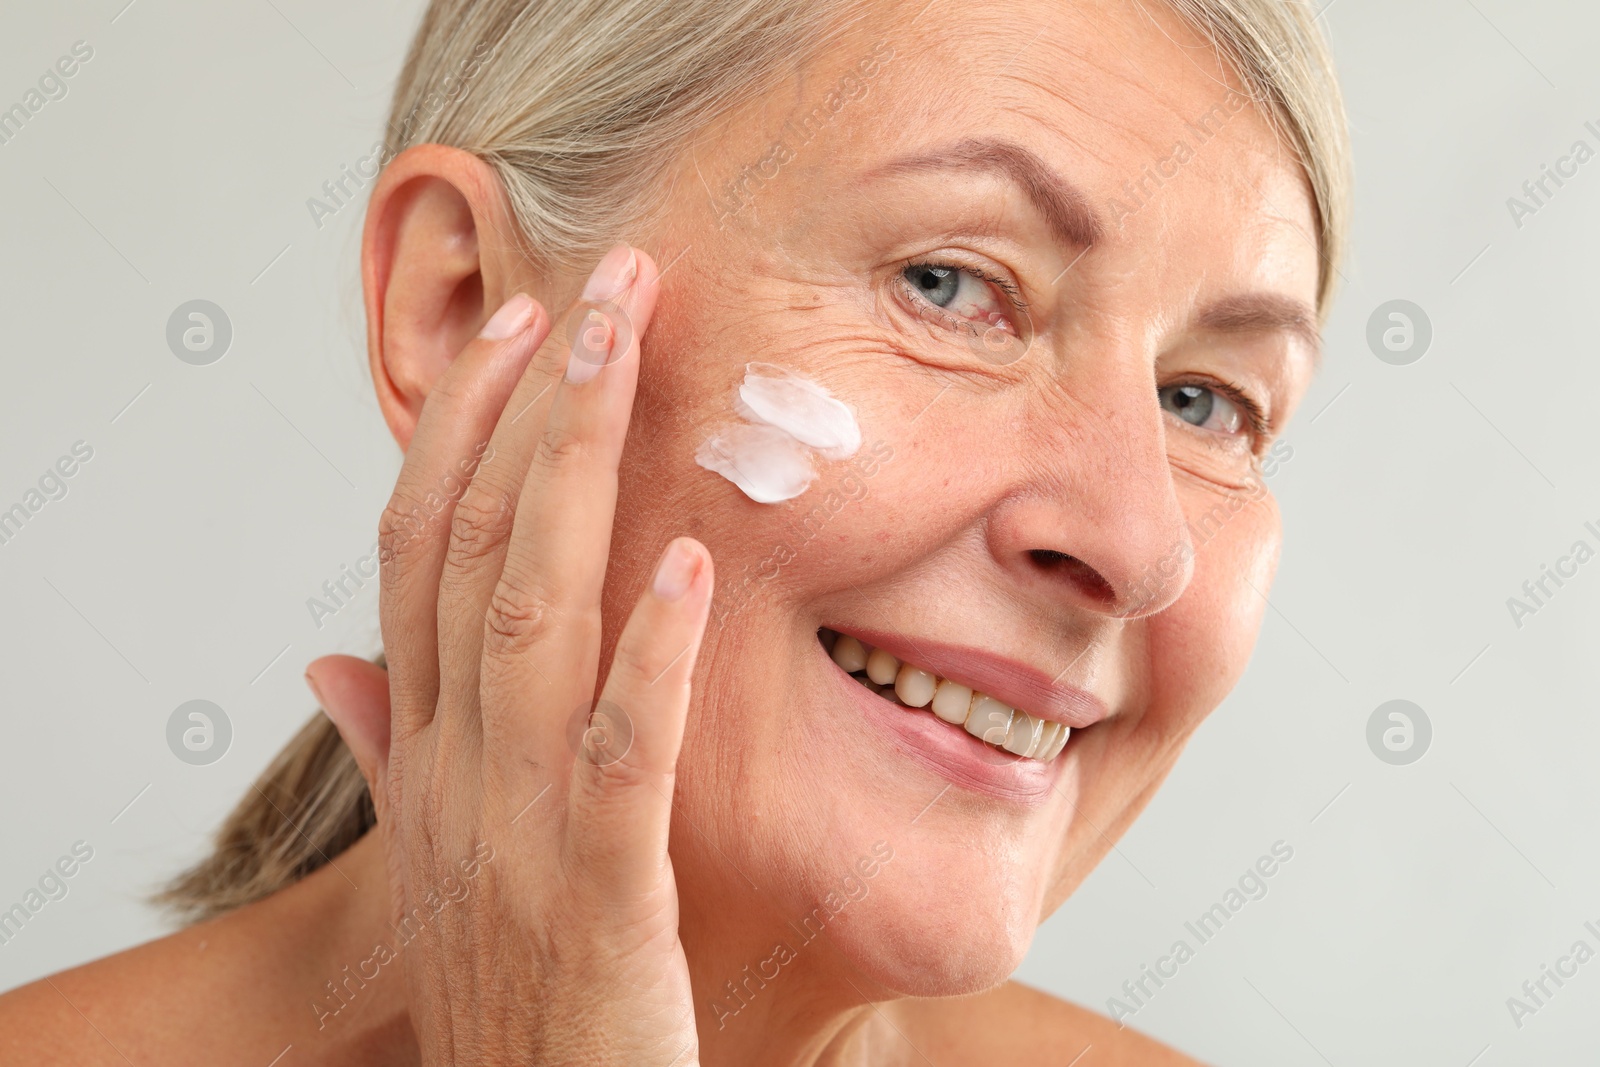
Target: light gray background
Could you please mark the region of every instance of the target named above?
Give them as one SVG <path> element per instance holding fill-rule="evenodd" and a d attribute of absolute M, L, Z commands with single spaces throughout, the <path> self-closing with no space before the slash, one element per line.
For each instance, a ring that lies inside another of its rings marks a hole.
<path fill-rule="evenodd" d="M 1288 548 L 1254 660 L 1240 687 L 1200 731 L 1155 803 L 1071 902 L 1043 928 L 1019 977 L 1096 1009 L 1172 944 L 1276 840 L 1293 846 L 1293 860 L 1135 1016 L 1133 1024 L 1209 1061 L 1238 1065 L 1574 1063 L 1600 1045 L 1600 961 L 1591 961 L 1518 1030 L 1505 1003 L 1520 987 L 1600 921 L 1600 799 L 1593 671 L 1600 561 L 1592 562 L 1518 630 L 1505 601 L 1600 520 L 1595 468 L 1595 227 L 1600 206 L 1600 160 L 1592 161 L 1519 230 L 1505 200 L 1600 123 L 1600 12 L 1588 4 L 1506 0 L 1336 0 L 1325 14 L 1341 63 L 1358 154 L 1357 231 L 1321 377 L 1288 437 L 1295 454 L 1272 481 L 1284 509 Z M 73 41 L 88 40 L 95 56 L 0 154 L 0 292 L 5 387 L 0 396 L 0 508 L 8 507 L 81 438 L 95 456 L 0 554 L 0 637 L 5 723 L 0 757 L 0 910 L 10 906 L 80 838 L 96 855 L 0 954 L 0 989 L 135 943 L 163 931 L 139 895 L 202 851 L 206 835 L 313 707 L 299 674 L 315 655 L 376 649 L 375 586 L 317 629 L 304 601 L 372 546 L 374 522 L 399 464 L 366 380 L 355 266 L 359 204 L 316 228 L 304 202 L 372 145 L 420 2 L 100 0 L 11 6 L 0 15 L 0 105 L 10 106 Z M 179 363 L 163 340 L 168 313 L 195 297 L 221 304 L 235 327 L 232 351 L 209 368 Z M 1376 705 L 1401 696 L 1422 705 L 1435 726 L 1431 751 L 1413 766 L 1387 766 L 1367 750 L 1365 724 Z M 1416 301 L 1433 320 L 1433 348 L 1414 366 L 1384 365 L 1364 342 L 1369 313 L 1396 297 Z M 167 716 L 189 699 L 215 700 L 234 724 L 231 750 L 210 767 L 182 764 L 165 746 Z"/>

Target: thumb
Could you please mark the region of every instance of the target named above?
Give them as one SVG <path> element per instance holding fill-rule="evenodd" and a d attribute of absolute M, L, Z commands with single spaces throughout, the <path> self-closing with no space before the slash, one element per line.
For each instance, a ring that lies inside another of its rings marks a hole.
<path fill-rule="evenodd" d="M 390 739 L 390 703 L 387 671 L 371 661 L 346 655 L 331 655 L 312 661 L 306 672 L 306 681 L 354 757 L 375 798 L 380 770 L 387 762 Z"/>

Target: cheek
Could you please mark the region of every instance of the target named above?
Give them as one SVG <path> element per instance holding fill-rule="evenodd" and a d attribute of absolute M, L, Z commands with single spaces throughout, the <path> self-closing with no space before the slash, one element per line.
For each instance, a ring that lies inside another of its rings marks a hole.
<path fill-rule="evenodd" d="M 1235 685 L 1247 664 L 1263 618 L 1281 547 L 1280 515 L 1274 497 L 1264 492 L 1257 496 L 1190 488 L 1182 501 L 1195 549 L 1193 579 L 1175 605 L 1151 620 L 1153 708 L 1161 709 L 1162 728 L 1186 737 Z"/>
<path fill-rule="evenodd" d="M 818 557 L 835 553 L 859 561 L 894 532 L 894 526 L 874 523 L 870 506 L 888 480 L 885 471 L 897 467 L 904 429 L 939 391 L 925 371 L 892 359 L 845 312 L 801 311 L 766 291 L 734 290 L 712 278 L 686 276 L 680 288 L 665 290 L 643 348 L 639 391 L 620 478 L 615 552 L 655 552 L 671 535 L 688 534 L 705 542 L 717 566 L 717 617 L 724 623 L 732 610 L 745 611 L 782 590 L 797 598 L 818 590 L 805 575 L 819 569 Z M 744 424 L 733 404 L 749 362 L 770 363 L 817 383 L 852 409 L 862 434 L 856 454 L 842 461 L 811 456 L 815 479 L 798 497 L 772 504 L 755 503 L 724 477 L 697 464 L 696 453 L 708 438 Z"/>
<path fill-rule="evenodd" d="M 1278 505 L 1268 493 L 1256 499 L 1237 497 L 1240 506 L 1230 509 L 1228 495 L 1188 485 L 1179 490 L 1195 546 L 1193 578 L 1178 601 L 1130 635 L 1123 651 L 1127 672 L 1141 683 L 1130 695 L 1134 706 L 1123 727 L 1103 736 L 1094 755 L 1085 757 L 1081 807 L 1099 830 L 1069 832 L 1047 900 L 1046 914 L 1061 904 L 1110 848 L 1100 830 L 1114 839 L 1145 807 L 1183 749 L 1189 736 L 1234 686 L 1247 663 L 1264 613 L 1281 541 Z"/>

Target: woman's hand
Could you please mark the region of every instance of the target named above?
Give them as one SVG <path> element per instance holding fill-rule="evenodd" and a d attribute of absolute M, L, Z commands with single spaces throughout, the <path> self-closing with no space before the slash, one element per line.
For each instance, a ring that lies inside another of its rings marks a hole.
<path fill-rule="evenodd" d="M 592 720 L 601 638 L 601 595 L 616 502 L 618 464 L 635 392 L 641 334 L 657 300 L 658 272 L 647 255 L 619 245 L 604 257 L 584 291 L 586 301 L 608 301 L 610 325 L 592 315 L 578 335 L 582 352 L 573 356 L 543 309 L 524 295 L 507 302 L 445 372 L 428 398 L 380 531 L 382 629 L 388 662 L 388 707 L 369 698 L 378 668 L 343 656 L 320 660 L 308 674 L 368 778 L 387 852 L 396 926 L 393 950 L 405 963 L 415 1028 L 425 1065 L 556 1064 L 680 1065 L 699 1062 L 689 977 L 678 933 L 678 901 L 667 847 L 674 772 L 713 581 L 704 546 L 684 537 L 669 544 L 620 637 Z"/>

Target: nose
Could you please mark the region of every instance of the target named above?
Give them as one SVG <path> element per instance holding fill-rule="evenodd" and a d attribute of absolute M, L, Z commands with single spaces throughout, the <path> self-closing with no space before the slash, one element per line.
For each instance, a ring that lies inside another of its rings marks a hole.
<path fill-rule="evenodd" d="M 1102 616 L 1129 619 L 1153 615 L 1177 601 L 1193 576 L 1193 548 L 1168 459 L 1163 415 L 1149 365 L 1111 368 L 1103 362 L 1060 381 L 1031 407 L 1024 429 L 1032 476 L 1007 497 L 991 516 L 988 532 L 991 551 L 1025 588 Z"/>

